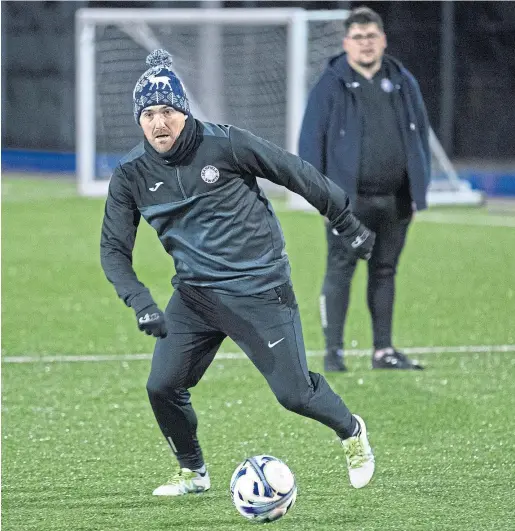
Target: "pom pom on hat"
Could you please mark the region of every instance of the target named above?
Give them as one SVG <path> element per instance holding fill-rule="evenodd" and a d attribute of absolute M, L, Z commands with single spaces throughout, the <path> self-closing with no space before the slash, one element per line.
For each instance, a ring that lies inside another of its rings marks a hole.
<path fill-rule="evenodd" d="M 190 111 L 189 102 L 183 85 L 181 81 L 172 69 L 172 56 L 166 50 L 160 49 L 156 49 L 147 56 L 146 62 L 149 67 L 142 75 L 137 82 L 133 92 L 134 116 L 135 120 L 139 125 L 139 119 L 142 111 L 147 107 L 158 105 L 168 105 L 185 114 L 189 115 Z"/>
<path fill-rule="evenodd" d="M 167 67 L 171 67 L 173 61 L 172 57 L 170 53 L 163 49 L 156 49 L 147 56 L 146 60 L 146 64 L 150 67 L 155 67 L 160 66 Z"/>

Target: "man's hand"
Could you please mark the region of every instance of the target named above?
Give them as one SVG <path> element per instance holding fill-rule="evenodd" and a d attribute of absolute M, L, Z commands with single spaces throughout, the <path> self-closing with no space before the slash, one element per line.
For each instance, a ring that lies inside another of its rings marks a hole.
<path fill-rule="evenodd" d="M 340 235 L 334 228 L 333 233 L 340 236 L 343 240 L 345 246 L 359 258 L 366 260 L 370 259 L 375 241 L 376 236 L 375 233 L 360 223 L 356 229 L 349 233 L 344 233 Z"/>
<path fill-rule="evenodd" d="M 139 329 L 148 335 L 152 335 L 157 338 L 158 337 L 163 338 L 167 336 L 167 329 L 164 315 L 160 309 L 155 305 L 151 305 L 138 312 L 136 316 Z"/>

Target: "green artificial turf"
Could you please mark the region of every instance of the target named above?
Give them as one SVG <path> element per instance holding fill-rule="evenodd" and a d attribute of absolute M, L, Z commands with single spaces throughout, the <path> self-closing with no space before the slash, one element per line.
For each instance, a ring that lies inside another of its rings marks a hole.
<path fill-rule="evenodd" d="M 2 211 L 2 346 L 4 355 L 45 354 L 79 354 L 152 352 L 153 341 L 137 330 L 132 311 L 119 300 L 100 267 L 99 242 L 104 200 L 75 197 L 71 182 L 13 179 L 4 179 Z M 420 221 L 411 227 L 398 272 L 394 335 L 398 346 L 462 345 L 515 343 L 515 231 L 513 227 L 440 224 Z M 292 276 L 301 311 L 306 343 L 309 349 L 321 349 L 323 345 L 318 309 L 318 300 L 325 267 L 326 247 L 323 225 L 320 217 L 311 213 L 288 212 L 281 209 L 278 213 L 282 223 L 292 268 Z M 134 265 L 139 277 L 150 289 L 157 302 L 164 307 L 172 292 L 173 262 L 162 248 L 153 230 L 143 220 L 136 244 Z M 370 320 L 366 304 L 366 265 L 361 262 L 354 282 L 346 336 L 349 347 L 368 348 L 371 344 Z M 222 348 L 232 351 L 236 348 L 229 340 Z M 475 216 L 485 216 L 479 210 Z"/>
<path fill-rule="evenodd" d="M 199 420 L 199 436 L 213 483 L 208 493 L 171 499 L 156 499 L 150 492 L 175 472 L 171 454 L 154 421 L 145 391 L 149 361 L 82 363 L 3 364 L 2 477 L 2 526 L 5 531 L 134 530 L 236 530 L 252 528 L 233 508 L 229 493 L 229 480 L 236 465 L 249 456 L 265 453 L 284 459 L 296 475 L 299 493 L 295 507 L 273 528 L 297 530 L 512 530 L 515 516 L 513 500 L 515 451 L 513 446 L 515 395 L 515 367 L 513 354 L 443 354 L 423 358 L 431 367 L 423 373 L 370 372 L 366 358 L 352 358 L 350 374 L 328 376 L 329 382 L 353 411 L 360 413 L 368 424 L 370 440 L 376 454 L 376 473 L 371 485 L 358 491 L 349 486 L 342 450 L 333 433 L 326 427 L 282 409 L 255 368 L 247 360 L 216 360 L 192 394 Z M 310 360 L 311 370 L 321 371 L 321 357 Z"/>
<path fill-rule="evenodd" d="M 265 453 L 284 459 L 296 475 L 299 493 L 292 511 L 268 528 L 299 530 L 514 530 L 515 448 L 515 356 L 513 351 L 471 354 L 443 352 L 419 357 L 428 366 L 425 372 L 397 373 L 370 370 L 368 356 L 348 358 L 350 373 L 326 375 L 329 382 L 351 409 L 365 418 L 376 457 L 377 473 L 368 488 L 354 491 L 349 485 L 342 451 L 333 433 L 323 426 L 282 409 L 255 368 L 246 359 L 217 359 L 191 394 L 199 419 L 199 436 L 213 482 L 210 492 L 173 499 L 155 499 L 150 492 L 175 471 L 172 458 L 154 420 L 145 391 L 150 360 L 12 363 L 11 356 L 136 354 L 152 352 L 153 341 L 138 331 L 133 313 L 119 301 L 99 266 L 99 242 L 103 200 L 76 198 L 72 182 L 37 179 L 2 179 L 2 527 L 7 531 L 76 531 L 238 530 L 251 528 L 232 506 L 228 489 L 232 471 L 245 457 Z M 505 345 L 515 344 L 515 228 L 479 224 L 489 216 L 480 209 L 457 212 L 463 223 L 428 222 L 422 213 L 412 227 L 399 269 L 394 334 L 398 347 Z M 321 218 L 309 213 L 287 212 L 279 207 L 308 351 L 323 349 L 318 312 L 318 297 L 323 276 L 326 248 Z M 162 307 L 170 296 L 173 265 L 150 228 L 142 224 L 135 252 L 135 268 Z M 366 265 L 361 264 L 354 282 L 346 336 L 349 348 L 371 348 L 370 322 L 365 300 Z M 322 357 L 309 356 L 310 370 L 322 372 Z M 236 346 L 228 339 L 221 351 L 236 352 Z"/>

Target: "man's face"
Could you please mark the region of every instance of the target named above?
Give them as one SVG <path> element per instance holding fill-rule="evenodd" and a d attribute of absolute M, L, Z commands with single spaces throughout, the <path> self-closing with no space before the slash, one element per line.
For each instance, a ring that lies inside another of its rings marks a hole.
<path fill-rule="evenodd" d="M 166 152 L 171 149 L 175 141 L 182 131 L 184 127 L 187 116 L 181 112 L 173 108 L 166 105 L 156 105 L 145 108 L 140 115 L 140 124 L 143 130 L 145 137 L 156 151 L 162 153 Z"/>
<path fill-rule="evenodd" d="M 348 59 L 351 65 L 355 64 L 368 69 L 381 61 L 387 44 L 385 35 L 375 23 L 368 24 L 352 24 L 349 29 L 343 41 L 343 48 L 347 53 Z"/>

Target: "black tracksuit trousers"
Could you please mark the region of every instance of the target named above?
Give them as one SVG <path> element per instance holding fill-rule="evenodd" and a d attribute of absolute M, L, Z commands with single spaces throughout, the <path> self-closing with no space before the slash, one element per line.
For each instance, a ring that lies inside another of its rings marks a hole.
<path fill-rule="evenodd" d="M 392 195 L 383 196 L 358 196 L 353 207 L 353 212 L 359 220 L 376 233 L 376 240 L 371 259 L 368 262 L 368 277 L 367 300 L 372 322 L 374 348 L 380 349 L 392 346 L 392 325 L 395 288 L 395 277 L 398 260 L 405 243 L 408 228 L 412 214 L 410 200 Z M 334 235 L 328 225 L 327 230 L 328 253 L 326 273 L 322 289 L 320 309 L 327 350 L 343 348 L 344 342 L 344 325 L 349 303 L 350 286 L 357 262 L 344 248 L 340 237 Z"/>
<path fill-rule="evenodd" d="M 165 312 L 169 333 L 167 337 L 156 342 L 147 389 L 151 405 L 161 430 L 177 458 L 181 467 L 196 469 L 203 465 L 203 456 L 196 436 L 197 418 L 191 403 L 188 389 L 196 385 L 212 361 L 224 338 L 228 336 L 238 344 L 265 378 L 280 404 L 289 410 L 318 421 L 331 428 L 343 439 L 353 435 L 356 423 L 349 410 L 338 395 L 333 392 L 322 375 L 308 371 L 298 307 L 291 284 L 287 283 L 257 295 L 241 296 L 223 294 L 209 289 L 180 284 L 172 296 Z"/>

